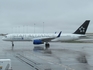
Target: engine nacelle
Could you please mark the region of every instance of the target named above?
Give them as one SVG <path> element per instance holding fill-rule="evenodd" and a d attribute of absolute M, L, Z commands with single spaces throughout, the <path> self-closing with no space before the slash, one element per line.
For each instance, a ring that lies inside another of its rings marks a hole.
<path fill-rule="evenodd" d="M 39 39 L 35 40 L 34 39 L 33 44 L 43 44 L 45 43 L 41 40 L 37 40 Z"/>

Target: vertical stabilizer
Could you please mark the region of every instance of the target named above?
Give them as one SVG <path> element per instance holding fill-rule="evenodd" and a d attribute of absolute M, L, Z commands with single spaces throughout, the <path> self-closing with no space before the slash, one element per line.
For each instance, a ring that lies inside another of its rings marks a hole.
<path fill-rule="evenodd" d="M 85 34 L 87 30 L 90 20 L 86 20 L 74 33 L 72 34 Z"/>

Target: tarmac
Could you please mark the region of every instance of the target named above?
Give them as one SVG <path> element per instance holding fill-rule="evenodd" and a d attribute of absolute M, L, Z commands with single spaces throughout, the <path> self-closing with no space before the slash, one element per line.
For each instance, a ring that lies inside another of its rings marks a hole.
<path fill-rule="evenodd" d="M 1 36 L 0 39 L 0 58 L 3 59 L 11 59 L 12 63 L 11 61 L 12 69 L 15 70 L 93 70 L 93 44 L 93 40 L 91 40 L 91 43 L 64 43 L 58 42 L 54 43 L 50 43 L 50 48 L 45 50 L 44 45 L 35 45 L 35 46 L 31 43 L 33 42 L 14 42 L 15 45 L 13 49 L 12 50 L 11 43 L 12 42 L 8 42 L 2 41 Z"/>

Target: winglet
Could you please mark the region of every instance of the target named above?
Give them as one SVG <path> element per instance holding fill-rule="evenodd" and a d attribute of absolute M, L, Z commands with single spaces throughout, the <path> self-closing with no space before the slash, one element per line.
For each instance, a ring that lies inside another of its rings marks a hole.
<path fill-rule="evenodd" d="M 62 32 L 61 30 L 57 37 L 60 37 Z"/>

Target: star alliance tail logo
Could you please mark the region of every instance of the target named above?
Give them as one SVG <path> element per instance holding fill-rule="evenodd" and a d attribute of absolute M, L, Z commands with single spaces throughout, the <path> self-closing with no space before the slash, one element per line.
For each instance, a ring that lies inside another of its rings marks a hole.
<path fill-rule="evenodd" d="M 79 28 L 80 32 L 85 32 L 85 28 L 83 26 Z"/>

